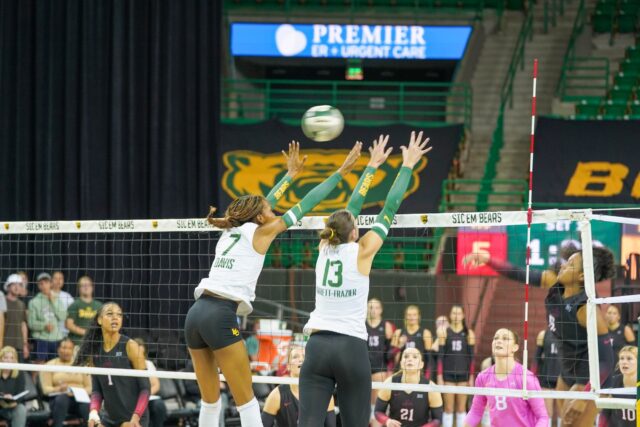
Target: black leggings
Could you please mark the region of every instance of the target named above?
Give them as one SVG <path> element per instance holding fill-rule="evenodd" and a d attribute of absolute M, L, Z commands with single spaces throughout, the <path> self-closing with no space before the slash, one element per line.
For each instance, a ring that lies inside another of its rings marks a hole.
<path fill-rule="evenodd" d="M 351 427 L 368 427 L 370 418 L 371 372 L 367 342 L 358 338 L 326 331 L 322 331 L 312 334 L 306 346 L 305 359 L 301 370 L 299 382 L 300 404 L 299 427 L 322 427 L 327 413 L 327 409 L 333 392 L 337 388 L 338 404 L 340 408 L 341 425 Z"/>

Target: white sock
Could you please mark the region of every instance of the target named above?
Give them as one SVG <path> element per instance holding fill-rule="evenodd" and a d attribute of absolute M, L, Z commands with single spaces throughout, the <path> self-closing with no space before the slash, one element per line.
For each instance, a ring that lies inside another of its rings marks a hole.
<path fill-rule="evenodd" d="M 453 413 L 445 413 L 447 412 L 443 413 L 443 427 L 453 427 Z"/>
<path fill-rule="evenodd" d="M 464 425 L 464 421 L 466 417 L 466 412 L 457 412 L 456 415 L 456 427 L 463 427 Z"/>
<path fill-rule="evenodd" d="M 375 419 L 374 412 L 375 406 L 373 403 L 371 406 L 370 421 Z"/>
<path fill-rule="evenodd" d="M 245 404 L 237 407 L 240 417 L 242 427 L 263 427 L 262 420 L 261 422 L 260 408 L 259 404 L 255 397 L 252 400 Z"/>
<path fill-rule="evenodd" d="M 209 403 L 202 401 L 201 402 L 199 417 L 199 426 L 218 426 L 220 417 L 221 407 L 221 402 L 220 397 L 217 402 L 213 403 Z"/>
<path fill-rule="evenodd" d="M 563 426 L 562 425 L 562 419 L 561 417 L 557 417 L 557 422 L 556 420 L 557 424 L 555 424 L 559 427 Z"/>

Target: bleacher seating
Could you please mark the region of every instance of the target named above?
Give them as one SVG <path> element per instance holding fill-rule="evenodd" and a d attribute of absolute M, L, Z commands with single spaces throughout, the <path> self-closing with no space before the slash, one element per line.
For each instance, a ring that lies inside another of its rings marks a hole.
<path fill-rule="evenodd" d="M 630 33 L 635 32 L 638 28 L 638 20 L 640 16 L 640 0 L 598 0 L 592 18 L 592 24 L 594 32 L 599 33 L 619 32 L 620 33 Z"/>
<path fill-rule="evenodd" d="M 601 119 L 640 119 L 640 46 L 636 39 L 636 45 L 627 48 L 625 57 L 620 64 L 618 73 L 614 77 L 613 85 L 604 98 L 596 97 L 585 97 L 576 104 L 576 114 L 573 118 L 584 119 L 594 118 Z"/>

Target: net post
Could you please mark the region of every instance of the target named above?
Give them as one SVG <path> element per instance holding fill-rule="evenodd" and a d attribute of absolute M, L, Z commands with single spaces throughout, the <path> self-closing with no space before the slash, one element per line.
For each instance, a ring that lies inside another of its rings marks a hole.
<path fill-rule="evenodd" d="M 580 221 L 580 227 L 582 246 L 582 250 L 584 281 L 584 288 L 588 299 L 586 304 L 587 310 L 587 338 L 589 361 L 589 366 L 591 389 L 597 393 L 600 388 L 600 381 L 599 362 L 596 309 L 598 309 L 596 301 L 595 282 L 593 267 L 592 234 L 590 218 L 588 216 Z"/>

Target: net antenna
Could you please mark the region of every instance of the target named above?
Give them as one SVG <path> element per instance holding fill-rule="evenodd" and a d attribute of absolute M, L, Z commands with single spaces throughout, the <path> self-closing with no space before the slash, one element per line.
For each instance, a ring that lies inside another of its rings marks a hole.
<path fill-rule="evenodd" d="M 535 136 L 536 102 L 538 63 L 538 59 L 535 57 L 533 67 L 531 113 L 530 153 L 529 164 L 529 178 L 527 216 L 527 237 L 526 260 L 525 287 L 525 304 L 523 339 L 524 343 L 523 356 L 523 364 L 525 372 L 528 368 L 528 329 L 529 299 L 530 271 L 531 245 L 531 228 L 533 213 L 532 209 L 533 171 Z M 522 382 L 523 392 L 526 398 L 527 393 L 527 375 L 524 375 Z"/>

